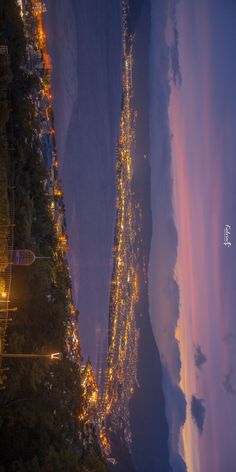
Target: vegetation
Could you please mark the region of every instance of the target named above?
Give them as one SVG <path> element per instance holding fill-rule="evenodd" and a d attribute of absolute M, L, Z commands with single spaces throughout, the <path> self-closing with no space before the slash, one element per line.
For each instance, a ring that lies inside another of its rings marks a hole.
<path fill-rule="evenodd" d="M 6 74 L 0 77 L 0 98 L 1 102 L 0 123 L 1 156 L 0 175 L 1 196 L 0 201 L 0 216 L 1 239 L 4 232 L 3 225 L 8 219 L 7 178 L 9 182 L 14 172 L 15 190 L 15 248 L 31 248 L 37 255 L 48 256 L 48 260 L 40 260 L 30 267 L 16 267 L 13 272 L 13 284 L 11 294 L 11 301 L 18 306 L 18 311 L 12 314 L 13 320 L 8 332 L 8 351 L 44 353 L 58 351 L 63 352 L 64 356 L 62 361 L 28 360 L 23 361 L 14 359 L 8 362 L 9 371 L 5 388 L 0 395 L 0 448 L 1 452 L 0 471 L 25 472 L 29 471 L 58 472 L 62 471 L 101 472 L 108 470 L 104 462 L 94 432 L 90 438 L 89 445 L 85 449 L 83 439 L 83 424 L 78 420 L 83 404 L 83 399 L 79 366 L 69 359 L 65 350 L 65 343 L 68 315 L 68 290 L 72 287 L 67 265 L 62 254 L 57 251 L 56 235 L 49 207 L 49 197 L 46 193 L 44 183 L 47 171 L 39 151 L 37 136 L 39 126 L 36 119 L 32 94 L 38 86 L 37 79 L 29 75 L 20 67 L 24 63 L 25 43 L 23 26 L 15 0 L 0 0 L 0 44 L 8 44 L 11 63 Z M 1 242 L 0 251 L 0 261 L 4 260 L 5 249 Z M 8 145 L 13 149 L 9 157 L 6 150 Z M 4 126 L 6 131 L 3 137 Z"/>
<path fill-rule="evenodd" d="M 1 190 L 0 207 L 0 273 L 5 271 L 7 267 L 8 257 L 8 244 L 7 240 L 8 236 L 8 226 L 10 222 L 9 212 L 8 189 L 8 185 L 7 181 L 5 161 L 4 156 L 5 150 L 4 146 L 6 137 L 4 136 L 3 132 L 1 133 L 2 129 L 0 129 L 0 146 L 1 150 L 0 163 L 0 186 Z"/>
<path fill-rule="evenodd" d="M 6 170 L 6 166 L 8 155 L 8 148 L 6 132 L 6 124 L 9 118 L 9 109 L 7 99 L 8 86 L 11 79 L 9 61 L 4 56 L 0 56 L 0 147 L 1 151 L 0 156 L 0 186 L 1 190 L 0 207 L 0 272 L 4 272 L 7 267 L 8 255 L 8 247 L 7 243 L 8 233 L 8 226 L 10 222 L 8 192 L 8 186 Z"/>

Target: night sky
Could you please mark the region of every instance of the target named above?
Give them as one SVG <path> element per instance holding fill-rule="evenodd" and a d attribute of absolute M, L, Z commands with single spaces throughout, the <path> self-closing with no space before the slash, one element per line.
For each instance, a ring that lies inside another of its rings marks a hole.
<path fill-rule="evenodd" d="M 169 459 L 174 471 L 207 472 L 235 472 L 236 456 L 234 441 L 236 434 L 236 327 L 235 304 L 236 258 L 235 218 L 236 198 L 235 184 L 236 178 L 236 64 L 234 59 L 236 48 L 236 3 L 232 0 L 144 0 L 131 3 L 130 27 L 136 34 L 135 59 L 135 104 L 140 117 L 137 156 L 146 148 L 150 167 L 142 179 L 137 177 L 137 191 L 142 195 L 144 212 L 151 212 L 152 222 L 146 221 L 146 235 L 150 249 L 147 315 L 143 328 L 145 341 L 140 344 L 145 353 L 152 341 L 152 331 L 148 328 L 150 320 L 157 350 L 149 359 L 161 359 L 162 375 L 155 374 L 165 398 L 161 414 L 167 418 L 169 431 L 168 446 Z M 75 301 L 80 311 L 80 333 L 83 356 L 91 358 L 96 367 L 107 332 L 115 215 L 115 162 L 121 103 L 121 41 L 120 2 L 116 0 L 47 0 L 46 26 L 53 65 L 53 84 L 56 136 L 64 192 L 70 247 L 69 257 Z M 154 415 L 148 424 L 154 436 L 157 432 L 158 416 Z M 230 225 L 230 246 L 223 245 L 225 225 Z M 151 472 L 167 470 L 154 461 L 155 467 Z M 151 395 L 145 383 L 145 401 Z M 156 455 L 153 447 L 149 454 Z M 161 454 L 159 444 L 156 454 Z"/>

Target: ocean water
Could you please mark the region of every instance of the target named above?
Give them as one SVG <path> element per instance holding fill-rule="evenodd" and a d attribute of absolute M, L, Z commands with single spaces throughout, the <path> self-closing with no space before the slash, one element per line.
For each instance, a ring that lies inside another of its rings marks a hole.
<path fill-rule="evenodd" d="M 48 10 L 46 20 L 50 48 L 53 64 L 53 85 L 55 92 L 54 104 L 57 146 L 63 183 L 70 248 L 69 259 L 72 275 L 75 301 L 80 311 L 80 334 L 83 354 L 85 358 L 89 355 L 95 365 L 107 329 L 110 285 L 112 265 L 112 251 L 114 232 L 115 204 L 115 168 L 116 144 L 119 131 L 119 121 L 121 101 L 121 42 L 120 19 L 120 2 L 116 0 L 111 3 L 97 0 L 79 1 L 47 0 Z"/>

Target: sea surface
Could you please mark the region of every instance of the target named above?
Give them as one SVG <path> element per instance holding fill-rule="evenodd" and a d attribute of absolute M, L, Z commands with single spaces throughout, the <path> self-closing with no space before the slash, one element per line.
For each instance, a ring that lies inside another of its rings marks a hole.
<path fill-rule="evenodd" d="M 85 359 L 89 356 L 96 366 L 103 342 L 107 334 L 109 299 L 112 264 L 112 251 L 114 235 L 115 211 L 115 164 L 121 102 L 121 51 L 120 2 L 116 0 L 110 2 L 95 0 L 56 0 L 47 0 L 46 25 L 50 51 L 53 63 L 53 80 L 56 138 L 64 195 L 70 249 L 69 256 L 75 302 L 80 310 L 80 335 L 83 355 Z"/>

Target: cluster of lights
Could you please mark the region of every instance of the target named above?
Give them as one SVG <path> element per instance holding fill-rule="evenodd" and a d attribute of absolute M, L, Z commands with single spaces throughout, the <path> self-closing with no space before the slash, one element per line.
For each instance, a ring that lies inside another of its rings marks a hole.
<path fill-rule="evenodd" d="M 111 452 L 111 447 L 109 439 L 107 432 L 105 428 L 101 428 L 99 436 L 100 441 L 102 449 L 106 456 L 108 456 Z"/>
<path fill-rule="evenodd" d="M 53 140 L 55 133 L 52 116 L 52 100 L 53 98 L 51 88 L 51 69 L 52 69 L 50 56 L 47 50 L 47 41 L 46 34 L 43 22 L 43 14 L 46 10 L 44 2 L 40 0 L 32 0 L 29 9 L 35 20 L 36 32 L 34 40 L 34 50 L 35 50 L 42 55 L 42 60 L 44 68 L 48 74 L 44 77 L 39 76 L 40 86 L 39 100 L 43 99 L 40 111 L 36 111 L 36 115 L 41 119 L 43 123 L 47 123 L 46 133 L 50 134 Z M 58 249 L 64 253 L 68 251 L 68 242 L 64 233 L 64 231 L 58 223 L 58 219 L 60 220 L 60 214 L 58 218 L 60 201 L 63 197 L 63 192 L 59 183 L 58 183 L 56 175 L 59 164 L 55 150 L 52 154 L 52 159 L 53 163 L 50 172 L 51 172 L 50 185 L 53 183 L 52 194 L 52 199 L 49 208 L 53 219 L 55 223 L 58 239 Z M 28 15 L 23 15 L 26 31 L 28 26 L 27 19 Z M 27 37 L 31 36 L 29 30 L 26 35 Z M 44 134 L 44 128 L 42 132 Z"/>
<path fill-rule="evenodd" d="M 137 238 L 136 204 L 133 197 L 132 185 L 133 173 L 133 155 L 135 147 L 135 123 L 136 115 L 133 109 L 132 102 L 133 95 L 132 82 L 133 57 L 132 52 L 132 38 L 127 34 L 126 15 L 126 3 L 124 2 L 123 17 L 124 21 L 123 34 L 123 75 L 122 79 L 123 91 L 123 107 L 120 120 L 120 132 L 116 164 L 117 178 L 117 190 L 116 205 L 117 209 L 116 232 L 116 242 L 113 252 L 113 258 L 114 264 L 111 290 L 110 309 L 109 343 L 105 387 L 102 400 L 101 419 L 105 419 L 114 432 L 122 426 L 127 444 L 131 443 L 131 435 L 129 409 L 129 402 L 134 392 L 134 388 L 137 383 L 137 358 L 139 333 L 136 326 L 135 313 L 135 307 L 138 301 L 139 291 L 138 283 Z M 101 440 L 104 450 L 109 449 L 106 445 L 107 439 L 106 431 L 102 430 Z"/>
<path fill-rule="evenodd" d="M 98 394 L 98 388 L 97 384 L 91 363 L 88 361 L 85 366 L 81 367 L 81 382 L 83 390 L 83 408 L 81 413 L 79 419 L 84 421 L 87 420 L 91 420 L 92 418 L 97 416 L 98 402 L 99 395 Z"/>
<path fill-rule="evenodd" d="M 63 192 L 62 191 L 59 187 L 55 187 L 54 192 L 54 196 L 58 197 L 62 197 L 63 196 Z"/>

